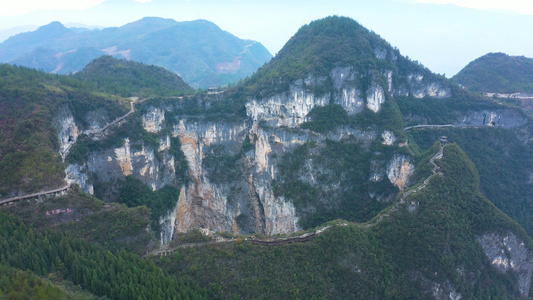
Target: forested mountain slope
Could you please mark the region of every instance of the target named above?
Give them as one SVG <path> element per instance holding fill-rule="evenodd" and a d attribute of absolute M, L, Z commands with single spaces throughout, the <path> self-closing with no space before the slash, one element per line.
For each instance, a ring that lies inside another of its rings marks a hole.
<path fill-rule="evenodd" d="M 533 113 L 533 59 L 520 56 L 510 56 L 503 53 L 489 53 L 471 62 L 456 75 L 451 79 L 473 91 L 479 92 L 487 96 L 501 99 L 508 103 L 519 106 L 529 113 Z"/>
<path fill-rule="evenodd" d="M 73 77 L 83 82 L 89 83 L 89 87 L 95 90 L 99 90 L 107 93 L 126 97 L 171 96 L 180 96 L 186 93 L 194 92 L 194 90 L 177 75 L 161 67 L 153 66 L 148 66 L 143 64 L 116 58 L 109 56 L 103 56 L 92 61 L 81 71 L 73 75 Z"/>
<path fill-rule="evenodd" d="M 473 91 L 507 94 L 516 93 L 533 93 L 533 59 L 522 56 L 512 56 L 502 53 L 489 53 L 471 62 L 452 78 L 453 80 L 468 88 Z"/>

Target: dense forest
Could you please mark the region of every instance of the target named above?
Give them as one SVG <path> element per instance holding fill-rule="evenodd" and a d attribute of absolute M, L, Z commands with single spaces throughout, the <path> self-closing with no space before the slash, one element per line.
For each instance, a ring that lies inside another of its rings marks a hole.
<path fill-rule="evenodd" d="M 53 273 L 62 278 L 80 286 L 97 296 L 106 296 L 113 299 L 202 299 L 207 298 L 207 292 L 191 282 L 172 276 L 166 275 L 150 261 L 145 260 L 134 254 L 123 251 L 113 253 L 101 247 L 81 239 L 75 238 L 68 234 L 47 230 L 41 232 L 27 227 L 19 220 L 0 211 L 0 226 L 2 232 L 0 264 L 23 270 L 29 270 L 37 275 L 46 276 Z M 45 293 L 60 293 L 42 284 Z M 37 286 L 35 292 L 41 292 Z"/>
<path fill-rule="evenodd" d="M 81 71 L 76 73 L 72 76 L 77 79 L 87 83 L 92 89 L 111 94 L 119 95 L 123 97 L 176 96 L 180 96 L 195 91 L 177 75 L 161 67 L 153 66 L 149 66 L 139 63 L 116 58 L 109 56 L 103 56 L 92 61 Z"/>

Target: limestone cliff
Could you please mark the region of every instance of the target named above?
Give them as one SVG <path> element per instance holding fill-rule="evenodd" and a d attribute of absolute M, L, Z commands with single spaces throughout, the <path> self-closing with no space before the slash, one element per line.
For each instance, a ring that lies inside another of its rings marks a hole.
<path fill-rule="evenodd" d="M 396 154 L 390 162 L 389 162 L 387 170 L 387 176 L 391 182 L 401 190 L 403 190 L 407 186 L 409 178 L 414 171 L 414 166 L 410 158 L 404 155 Z"/>
<path fill-rule="evenodd" d="M 53 124 L 58 135 L 59 145 L 59 152 L 63 160 L 67 154 L 69 150 L 76 141 L 80 133 L 80 131 L 77 125 L 74 120 L 72 113 L 67 107 L 62 107 L 64 108 L 60 109 L 55 118 Z"/>
<path fill-rule="evenodd" d="M 489 260 L 493 266 L 503 273 L 513 271 L 518 275 L 518 284 L 521 295 L 528 296 L 530 288 L 531 275 L 533 270 L 533 255 L 523 241 L 514 234 L 510 232 L 504 234 L 492 232 L 494 233 L 487 233 L 478 237 L 478 241 Z"/>
<path fill-rule="evenodd" d="M 184 232 L 197 227 L 243 233 L 289 233 L 313 224 L 313 216 L 324 212 L 336 217 L 345 217 L 365 220 L 393 199 L 397 192 L 407 187 L 414 168 L 412 156 L 399 153 L 400 147 L 406 145 L 406 136 L 399 127 L 402 121 L 393 98 L 400 95 L 441 99 L 452 97 L 451 84 L 418 65 L 412 64 L 386 43 L 372 43 L 354 46 L 365 53 L 369 50 L 357 47 L 371 47 L 372 63 L 364 64 L 338 56 L 339 62 L 330 62 L 319 69 L 305 68 L 284 77 L 285 68 L 276 71 L 277 60 L 261 69 L 255 77 L 269 80 L 270 84 L 259 83 L 253 93 L 245 93 L 248 82 L 225 93 L 205 94 L 140 103 L 125 121 L 140 124 L 137 132 L 121 133 L 120 143 L 90 150 L 86 161 L 69 167 L 69 176 L 87 191 L 96 193 L 108 202 L 118 198 L 116 184 L 127 176 L 134 176 L 155 191 L 169 184 L 180 187 L 179 201 L 169 212 L 160 218 L 162 243 L 171 240 L 174 232 Z M 327 130 L 310 130 L 302 124 L 311 123 L 312 110 L 330 105 L 343 108 L 350 121 L 359 120 L 358 126 L 348 122 Z M 62 150 L 75 142 L 79 131 L 66 113 L 58 128 Z M 186 181 L 178 181 L 176 174 L 180 154 L 187 165 Z M 98 112 L 91 114 L 92 124 L 86 131 L 97 128 Z M 228 114 L 226 108 L 235 104 L 241 105 Z M 361 124 L 362 120 L 372 120 L 376 122 Z"/>
<path fill-rule="evenodd" d="M 522 114 L 519 110 L 511 109 L 507 109 L 502 107 L 501 109 L 486 110 L 474 111 L 470 111 L 465 114 L 455 122 L 455 125 L 462 126 L 490 126 L 504 128 L 509 129 L 514 128 L 525 125 L 528 121 L 528 118 Z"/>
<path fill-rule="evenodd" d="M 377 186 L 388 182 L 401 190 L 405 188 L 413 171 L 412 161 L 408 156 L 374 153 L 369 152 L 371 144 L 376 142 L 396 150 L 398 138 L 392 131 L 373 128 L 363 130 L 344 125 L 326 133 L 318 133 L 299 128 L 301 124 L 309 121 L 308 115 L 314 108 L 332 103 L 340 105 L 350 115 L 354 116 L 366 110 L 377 115 L 389 97 L 396 74 L 391 71 L 386 73 L 388 81 L 384 87 L 377 78 L 364 93 L 358 81 L 358 72 L 350 67 L 336 67 L 325 77 L 307 76 L 290 84 L 287 91 L 263 98 L 252 98 L 245 103 L 246 117 L 238 121 L 212 121 L 191 117 L 175 115 L 176 102 L 162 105 L 148 104 L 139 117 L 144 131 L 157 136 L 158 146 L 128 137 L 122 139 L 121 145 L 90 152 L 86 162 L 69 166 L 69 178 L 76 181 L 85 191 L 96 194 L 109 202 L 118 199 L 117 183 L 128 175 L 139 179 L 153 190 L 157 190 L 168 184 L 176 184 L 174 150 L 182 151 L 188 166 L 188 180 L 181 186 L 178 204 L 159 220 L 161 227 L 161 241 L 165 243 L 172 239 L 174 232 L 184 232 L 197 227 L 223 231 L 246 233 L 258 232 L 267 234 L 288 233 L 301 229 L 300 220 L 324 209 L 333 211 L 340 208 L 353 187 L 353 180 L 361 180 L 359 201 L 390 201 L 394 195 Z M 318 194 L 314 205 L 296 206 L 292 197 L 275 191 L 275 185 L 283 184 L 286 171 L 281 171 L 280 166 L 285 163 L 285 157 L 308 143 L 314 143 L 316 159 L 310 156 L 298 168 L 295 179 L 301 184 L 308 185 Z M 344 166 L 328 157 L 333 148 L 329 141 L 341 141 L 348 151 L 358 150 L 371 156 L 372 166 L 363 159 L 354 165 Z M 330 81 L 335 88 L 327 93 L 315 93 L 315 87 Z M 172 148 L 170 138 L 178 138 L 181 145 L 179 150 Z M 66 117 L 61 128 L 76 128 Z M 59 136 L 67 141 L 68 132 L 76 131 L 64 129 Z M 371 179 L 369 185 L 363 181 Z"/>

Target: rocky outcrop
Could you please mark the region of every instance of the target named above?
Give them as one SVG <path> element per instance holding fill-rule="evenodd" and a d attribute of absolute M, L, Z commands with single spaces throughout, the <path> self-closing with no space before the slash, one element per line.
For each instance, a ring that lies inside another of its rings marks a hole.
<path fill-rule="evenodd" d="M 385 96 L 383 88 L 379 85 L 375 83 L 373 83 L 369 89 L 367 91 L 367 107 L 372 111 L 376 113 L 381 109 L 381 105 L 385 102 Z"/>
<path fill-rule="evenodd" d="M 173 239 L 176 228 L 176 218 L 178 207 L 179 202 L 177 202 L 173 210 L 168 211 L 166 215 L 162 216 L 159 220 L 159 224 L 161 229 L 160 232 L 160 244 L 163 245 L 169 243 Z M 180 194 L 183 193 L 185 187 L 183 186 L 181 190 Z M 180 197 L 181 199 L 181 194 Z"/>
<path fill-rule="evenodd" d="M 72 146 L 76 141 L 80 133 L 80 131 L 74 120 L 72 113 L 67 107 L 63 107 L 65 108 L 60 109 L 54 120 L 53 124 L 56 131 L 58 135 L 59 143 L 59 152 L 63 160 Z"/>
<path fill-rule="evenodd" d="M 334 91 L 332 99 L 334 103 L 342 106 L 350 116 L 356 114 L 363 110 L 365 103 L 364 99 L 363 99 L 361 90 L 357 88 L 356 73 L 352 68 L 346 67 L 342 68 L 334 68 L 331 72 L 331 76 L 333 83 Z"/>
<path fill-rule="evenodd" d="M 492 265 L 497 268 L 500 272 L 505 273 L 513 270 L 518 276 L 518 284 L 521 295 L 528 296 L 530 286 L 530 282 L 533 269 L 533 255 L 522 240 L 513 233 L 509 232 L 505 234 L 497 233 L 487 233 L 478 237 L 478 241 Z"/>
<path fill-rule="evenodd" d="M 281 126 L 294 127 L 306 121 L 306 117 L 313 108 L 317 106 L 324 106 L 329 103 L 329 95 L 325 95 L 321 97 L 317 97 L 310 91 L 303 87 L 304 83 L 302 80 L 293 84 L 288 92 L 272 96 L 266 99 L 255 99 L 246 103 L 246 111 L 248 116 L 255 121 L 264 121 L 270 126 L 278 127 Z"/>
<path fill-rule="evenodd" d="M 159 189 L 166 185 L 171 184 L 175 178 L 175 166 L 174 157 L 166 151 L 160 152 L 156 154 L 155 150 L 150 147 L 143 144 L 132 144 L 129 138 L 126 138 L 122 146 L 101 151 L 91 153 L 86 164 L 87 170 L 94 174 L 98 183 L 112 183 L 118 180 L 122 180 L 127 176 L 133 176 L 140 180 L 155 190 Z M 115 200 L 110 198 L 104 200 Z"/>
<path fill-rule="evenodd" d="M 527 117 L 524 116 L 519 110 L 507 109 L 496 109 L 493 110 L 469 111 L 462 117 L 455 122 L 454 121 L 454 125 L 459 126 L 491 126 L 505 128 L 509 129 L 519 127 L 525 125 L 528 121 Z"/>
<path fill-rule="evenodd" d="M 450 282 L 447 281 L 441 284 L 437 283 L 432 283 L 431 286 L 431 293 L 434 299 L 437 300 L 458 300 L 462 299 L 462 295 L 454 289 Z"/>
<path fill-rule="evenodd" d="M 392 184 L 396 185 L 402 191 L 407 185 L 410 177 L 414 171 L 415 166 L 413 165 L 410 157 L 403 155 L 399 154 L 395 154 L 392 160 L 389 162 L 387 170 L 387 176 Z"/>
<path fill-rule="evenodd" d="M 92 195 L 94 194 L 94 188 L 91 182 L 90 182 L 87 169 L 77 164 L 69 164 L 65 170 L 67 183 L 76 184 L 85 192 Z"/>
<path fill-rule="evenodd" d="M 382 135 L 381 136 L 383 140 L 382 144 L 390 146 L 394 144 L 394 143 L 397 139 L 393 132 L 386 130 L 382 133 Z"/>
<path fill-rule="evenodd" d="M 165 118 L 164 110 L 162 109 L 157 108 L 153 107 L 150 107 L 147 113 L 143 114 L 142 119 L 143 126 L 144 128 L 147 132 L 156 133 L 160 131 L 163 127 L 164 126 Z"/>
<path fill-rule="evenodd" d="M 432 79 L 428 79 L 423 75 L 419 73 L 408 74 L 407 78 L 409 82 L 410 87 L 408 87 L 409 93 L 416 98 L 422 98 L 427 96 L 437 98 L 449 98 L 452 94 L 450 86 L 446 84 L 439 82 L 433 81 Z"/>

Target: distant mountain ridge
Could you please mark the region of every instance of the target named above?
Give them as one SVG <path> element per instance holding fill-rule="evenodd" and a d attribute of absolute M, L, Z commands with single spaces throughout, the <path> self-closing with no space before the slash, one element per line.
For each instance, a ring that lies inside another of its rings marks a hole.
<path fill-rule="evenodd" d="M 41 27 L 34 31 L 15 35 L 0 44 L 0 62 L 10 63 L 42 70 L 50 73 L 65 74 L 78 72 L 93 59 L 103 55 L 110 55 L 147 64 L 160 66 L 180 75 L 193 88 L 225 85 L 250 75 L 272 57 L 266 48 L 258 42 L 240 39 L 221 29 L 215 24 L 205 20 L 178 22 L 174 20 L 152 17 L 147 17 L 122 26 L 88 31 L 67 28 L 57 21 Z"/>

